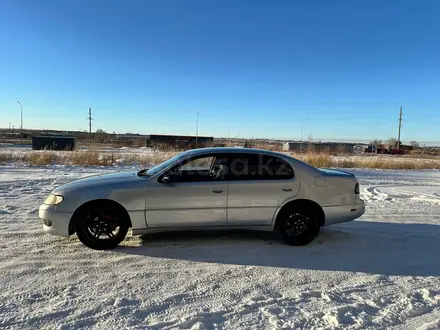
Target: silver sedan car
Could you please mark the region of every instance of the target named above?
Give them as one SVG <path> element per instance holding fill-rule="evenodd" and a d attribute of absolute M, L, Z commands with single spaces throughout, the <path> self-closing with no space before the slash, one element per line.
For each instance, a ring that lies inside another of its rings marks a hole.
<path fill-rule="evenodd" d="M 68 236 L 76 233 L 82 243 L 93 249 L 114 249 L 125 237 L 131 226 L 133 235 L 166 231 L 242 229 L 268 231 L 279 230 L 285 242 L 292 245 L 306 245 L 318 235 L 321 227 L 354 220 L 364 214 L 365 206 L 359 194 L 359 185 L 354 175 L 341 171 L 315 168 L 285 154 L 246 148 L 206 148 L 186 151 L 152 168 L 134 172 L 124 172 L 93 176 L 73 181 L 55 188 L 40 207 L 39 216 L 43 219 L 45 232 L 61 236 Z"/>

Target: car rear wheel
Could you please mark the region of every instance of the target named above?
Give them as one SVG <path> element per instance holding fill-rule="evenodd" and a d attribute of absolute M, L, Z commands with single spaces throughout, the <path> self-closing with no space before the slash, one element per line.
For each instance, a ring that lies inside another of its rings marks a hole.
<path fill-rule="evenodd" d="M 79 215 L 76 226 L 76 232 L 79 239 L 83 244 L 90 248 L 98 250 L 103 250 L 115 248 L 124 240 L 129 228 L 128 222 L 123 212 L 115 208 L 104 205 L 96 205 L 88 208 Z"/>
<path fill-rule="evenodd" d="M 317 236 L 319 234 L 320 228 L 319 220 L 317 214 L 311 209 L 304 207 L 296 207 L 296 208 L 288 210 L 281 215 L 280 228 L 280 232 L 283 239 L 287 244 L 297 246 L 305 245 L 313 241 Z"/>

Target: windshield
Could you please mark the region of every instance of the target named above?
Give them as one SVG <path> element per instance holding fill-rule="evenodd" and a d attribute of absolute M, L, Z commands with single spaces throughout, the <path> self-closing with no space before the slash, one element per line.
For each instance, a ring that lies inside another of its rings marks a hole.
<path fill-rule="evenodd" d="M 186 157 L 190 152 L 191 151 L 187 151 L 177 155 L 177 156 L 174 157 L 169 159 L 162 163 L 157 165 L 150 169 L 149 168 L 145 175 L 152 176 L 158 173 L 173 163 L 177 161 Z"/>

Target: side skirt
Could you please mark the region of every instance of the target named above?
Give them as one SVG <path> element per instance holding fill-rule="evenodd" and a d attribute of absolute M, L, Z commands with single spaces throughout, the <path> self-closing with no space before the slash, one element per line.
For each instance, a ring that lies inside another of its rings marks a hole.
<path fill-rule="evenodd" d="M 157 228 L 152 228 L 132 229 L 132 236 L 153 233 L 167 232 L 180 231 L 219 231 L 242 230 L 265 231 L 273 231 L 273 226 L 269 225 L 267 226 L 213 226 L 193 227 L 189 226 L 181 227 Z"/>

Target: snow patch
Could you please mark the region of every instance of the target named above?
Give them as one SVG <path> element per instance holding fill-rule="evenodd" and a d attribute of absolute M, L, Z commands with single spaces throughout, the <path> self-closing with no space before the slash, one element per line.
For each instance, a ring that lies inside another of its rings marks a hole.
<path fill-rule="evenodd" d="M 416 330 L 439 330 L 440 328 L 440 319 L 437 320 L 426 324 L 425 324 L 417 328 Z"/>
<path fill-rule="evenodd" d="M 424 204 L 439 205 L 440 205 L 440 198 L 435 198 L 424 196 L 414 196 L 410 198 L 412 201 L 417 202 Z"/>
<path fill-rule="evenodd" d="M 45 328 L 71 329 L 78 328 L 101 329 L 210 329 L 225 328 L 234 329 L 309 328 L 389 329 L 395 328 L 431 330 L 440 328 L 440 284 L 439 239 L 440 235 L 438 194 L 440 190 L 440 171 L 354 171 L 361 185 L 361 197 L 366 200 L 366 214 L 357 221 L 323 228 L 315 242 L 303 247 L 286 246 L 272 233 L 233 232 L 211 233 L 169 233 L 127 238 L 118 249 L 111 251 L 93 251 L 82 246 L 76 237 L 64 238 L 44 234 L 36 210 L 50 191 L 60 184 L 89 175 L 114 171 L 120 168 L 57 166 L 34 168 L 7 166 L 0 169 L 0 271 L 2 275 L 2 289 L 0 293 L 0 327 L 14 329 Z"/>

